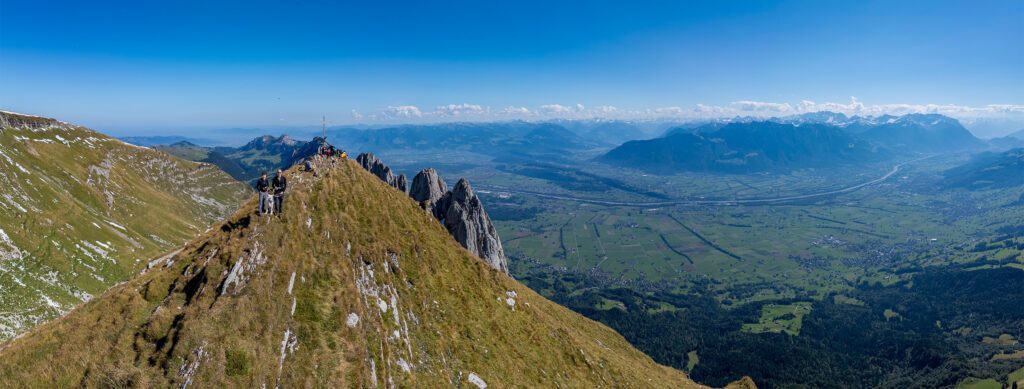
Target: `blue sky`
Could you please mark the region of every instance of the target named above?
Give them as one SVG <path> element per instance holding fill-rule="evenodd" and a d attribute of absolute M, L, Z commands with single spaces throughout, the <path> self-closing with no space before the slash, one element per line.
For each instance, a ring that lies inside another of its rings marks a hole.
<path fill-rule="evenodd" d="M 876 109 L 937 106 L 978 115 L 1024 108 L 1024 1 L 933 1 L 635 2 L 363 2 L 269 1 L 55 2 L 0 0 L 0 109 L 44 115 L 118 133 L 226 127 L 312 125 L 326 112 L 332 124 L 453 119 L 476 120 L 529 117 L 644 117 L 677 108 L 683 117 L 704 111 L 728 116 L 752 107 L 770 112 L 779 105 L 814 107 L 830 102 Z"/>

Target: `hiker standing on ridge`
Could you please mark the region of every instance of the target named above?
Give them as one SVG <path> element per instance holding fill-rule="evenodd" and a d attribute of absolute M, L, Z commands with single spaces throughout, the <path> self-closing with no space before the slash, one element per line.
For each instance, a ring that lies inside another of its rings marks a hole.
<path fill-rule="evenodd" d="M 267 203 L 269 199 L 268 194 L 268 190 L 270 185 L 267 179 L 267 174 L 264 170 L 261 175 L 261 177 L 256 183 L 256 188 L 259 193 L 259 199 L 258 206 L 257 215 L 260 215 L 271 210 L 267 208 Z"/>
<path fill-rule="evenodd" d="M 287 184 L 287 180 L 283 173 L 282 169 L 278 169 L 277 174 L 273 180 L 272 184 L 274 188 L 274 213 L 280 216 L 281 212 L 282 212 L 283 200 Z"/>

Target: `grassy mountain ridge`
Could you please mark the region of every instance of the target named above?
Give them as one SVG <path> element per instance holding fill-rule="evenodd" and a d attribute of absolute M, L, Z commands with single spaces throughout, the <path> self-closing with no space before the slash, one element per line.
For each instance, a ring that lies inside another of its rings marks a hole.
<path fill-rule="evenodd" d="M 55 317 L 135 273 L 146 264 L 143 260 L 193 237 L 207 228 L 209 224 L 230 214 L 250 193 L 248 189 L 213 166 L 185 161 L 153 150 L 130 145 L 85 128 L 47 118 L 0 111 L 0 164 L 6 173 L 0 176 L 0 339 L 5 339 Z"/>
<path fill-rule="evenodd" d="M 267 135 L 255 138 L 241 147 L 230 147 L 224 146 L 210 147 L 200 146 L 190 142 L 184 141 L 168 145 L 155 146 L 154 148 L 188 160 L 213 164 L 219 167 L 239 181 L 250 182 L 258 178 L 261 172 L 267 172 L 272 175 L 279 168 L 286 169 L 317 153 L 320 146 L 323 142 L 322 138 L 316 137 L 311 141 L 303 141 L 297 140 L 287 135 L 276 137 Z"/>
<path fill-rule="evenodd" d="M 151 264 L 152 270 L 112 289 L 60 319 L 0 346 L 0 386 L 165 386 L 195 383 L 213 387 L 298 386 L 436 386 L 631 387 L 699 387 L 681 372 L 654 363 L 610 329 L 548 301 L 461 248 L 435 220 L 404 194 L 396 191 L 350 161 L 323 171 L 319 180 L 293 169 L 286 213 L 280 220 L 254 217 L 255 201 L 251 199 L 234 217 Z M 747 379 L 730 387 L 754 387 Z"/>

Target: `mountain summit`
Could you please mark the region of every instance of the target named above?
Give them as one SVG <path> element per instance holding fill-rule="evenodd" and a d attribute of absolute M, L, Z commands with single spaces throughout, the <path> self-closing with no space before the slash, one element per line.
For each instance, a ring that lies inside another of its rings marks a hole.
<path fill-rule="evenodd" d="M 317 177 L 291 169 L 290 190 L 281 219 L 254 215 L 254 198 L 228 220 L 185 245 L 151 260 L 148 271 L 114 288 L 66 315 L 0 347 L 0 386 L 88 386 L 309 387 L 471 387 L 701 387 L 679 371 L 655 363 L 612 330 L 541 297 L 461 247 L 438 222 L 407 195 L 388 186 L 352 161 L 337 164 L 319 163 Z M 730 387 L 753 387 L 747 378 Z"/>

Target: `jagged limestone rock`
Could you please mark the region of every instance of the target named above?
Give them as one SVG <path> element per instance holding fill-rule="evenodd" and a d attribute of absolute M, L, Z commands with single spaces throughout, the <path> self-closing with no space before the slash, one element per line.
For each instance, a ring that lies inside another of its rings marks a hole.
<path fill-rule="evenodd" d="M 443 215 L 442 222 L 451 235 L 464 247 L 497 269 L 507 274 L 508 270 L 507 261 L 500 240 L 491 220 L 484 209 L 479 199 L 472 191 L 468 181 L 463 178 L 459 180 L 454 189 L 446 194 L 442 200 L 436 204 L 447 207 L 439 212 Z"/>
<path fill-rule="evenodd" d="M 396 188 L 403 192 L 408 192 L 408 185 L 407 178 L 405 174 L 400 174 L 400 175 L 396 177 L 395 184 Z"/>
<path fill-rule="evenodd" d="M 395 177 L 390 168 L 377 159 L 373 153 L 361 153 L 357 158 L 357 162 L 365 169 L 373 174 L 389 185 L 405 192 L 407 188 L 406 180 L 403 175 Z"/>
<path fill-rule="evenodd" d="M 422 169 L 414 178 L 409 192 L 410 196 L 416 201 L 425 209 L 429 211 L 440 220 L 441 216 L 434 212 L 436 203 L 443 197 L 448 190 L 446 184 L 433 168 Z"/>

